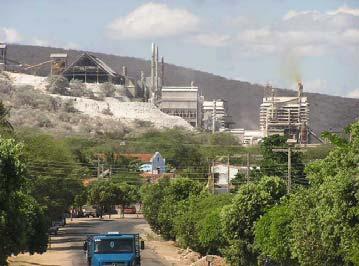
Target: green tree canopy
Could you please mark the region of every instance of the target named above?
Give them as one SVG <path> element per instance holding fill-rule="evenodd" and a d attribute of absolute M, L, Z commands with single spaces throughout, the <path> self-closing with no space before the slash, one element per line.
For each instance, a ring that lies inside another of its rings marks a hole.
<path fill-rule="evenodd" d="M 10 113 L 10 109 L 5 107 L 5 106 L 1 100 L 0 101 L 0 134 L 7 135 L 8 135 L 13 131 L 13 127 L 9 120 Z"/>
<path fill-rule="evenodd" d="M 359 121 L 348 127 L 347 131 L 352 140 L 342 138 L 328 132 L 325 136 L 335 147 L 326 158 L 310 164 L 305 168 L 310 184 L 310 188 L 303 188 L 290 195 L 287 201 L 269 211 L 256 224 L 256 245 L 262 258 L 269 258 L 273 263 L 285 264 L 291 261 L 290 265 L 298 264 L 303 265 L 359 265 L 359 213 L 358 209 L 359 195 Z"/>
<path fill-rule="evenodd" d="M 285 182 L 281 179 L 277 177 L 264 177 L 257 183 L 248 183 L 240 187 L 237 194 L 234 197 L 231 204 L 224 207 L 222 211 L 221 221 L 223 230 L 224 237 L 229 244 L 224 253 L 228 261 L 234 265 L 256 265 L 257 261 L 257 254 L 253 246 L 254 238 L 254 226 L 256 221 L 271 207 L 278 202 L 286 193 Z"/>
<path fill-rule="evenodd" d="M 47 243 L 47 224 L 45 215 L 43 210 L 35 200 L 28 193 L 26 186 L 26 170 L 25 165 L 22 159 L 22 153 L 23 145 L 16 143 L 14 139 L 5 139 L 0 137 L 0 244 L 0 265 L 7 265 L 6 259 L 9 255 L 27 251 L 31 253 L 41 253 L 46 251 Z"/>
<path fill-rule="evenodd" d="M 195 194 L 190 196 L 188 200 L 182 201 L 178 208 L 177 216 L 174 220 L 176 239 L 183 248 L 189 247 L 203 254 L 220 254 L 220 249 L 224 247 L 225 240 L 224 240 L 221 228 L 220 217 L 220 213 L 223 207 L 224 206 L 230 204 L 233 195 L 229 194 L 214 195 L 207 192 L 203 192 L 200 194 Z"/>
<path fill-rule="evenodd" d="M 152 229 L 163 236 L 167 239 L 175 239 L 174 221 L 176 218 L 178 207 L 181 203 L 181 202 L 186 200 L 192 195 L 198 194 L 203 190 L 203 186 L 197 181 L 192 180 L 188 178 L 178 178 L 169 180 L 167 179 L 162 179 L 156 184 L 149 184 L 144 186 L 141 191 L 142 201 L 144 205 L 144 214 Z"/>

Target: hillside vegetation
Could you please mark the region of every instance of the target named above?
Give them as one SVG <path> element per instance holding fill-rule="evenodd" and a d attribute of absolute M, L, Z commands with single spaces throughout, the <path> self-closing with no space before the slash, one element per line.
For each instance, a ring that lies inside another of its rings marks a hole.
<path fill-rule="evenodd" d="M 248 83 L 235 80 L 230 80 L 208 73 L 177 66 L 170 64 L 165 64 L 165 85 L 189 85 L 192 80 L 199 85 L 206 99 L 220 98 L 227 99 L 229 104 L 229 112 L 232 116 L 235 123 L 235 127 L 241 127 L 249 129 L 254 129 L 258 127 L 259 121 L 259 106 L 262 100 L 264 90 L 263 86 Z M 311 106 L 310 121 L 312 129 L 316 132 L 321 132 L 325 130 L 340 130 L 357 119 L 359 112 L 359 99 L 353 99 L 305 92 Z M 48 60 L 50 53 L 59 52 L 65 52 L 69 54 L 69 64 L 84 51 L 66 50 L 55 48 L 33 46 L 17 45 L 9 45 L 8 52 L 8 57 L 12 59 L 30 64 L 34 64 Z M 121 73 L 123 65 L 127 66 L 129 75 L 139 79 L 141 70 L 143 70 L 148 77 L 150 72 L 150 62 L 142 59 L 98 53 L 92 53 L 101 58 L 115 70 Z M 45 76 L 49 74 L 49 66 L 47 65 L 37 70 L 37 74 Z M 284 95 L 295 95 L 294 91 L 280 89 L 277 94 Z"/>
<path fill-rule="evenodd" d="M 181 118 L 167 115 L 163 113 L 150 103 L 140 102 L 129 102 L 128 98 L 123 96 L 116 86 L 109 83 L 89 87 L 81 82 L 69 82 L 64 78 L 49 78 L 2 71 L 0 75 L 0 98 L 7 107 L 11 107 L 10 122 L 17 128 L 37 128 L 49 132 L 64 134 L 74 134 L 98 136 L 105 135 L 112 137 L 121 137 L 133 131 L 138 132 L 143 132 L 154 129 L 181 127 L 192 130 L 191 126 Z"/>

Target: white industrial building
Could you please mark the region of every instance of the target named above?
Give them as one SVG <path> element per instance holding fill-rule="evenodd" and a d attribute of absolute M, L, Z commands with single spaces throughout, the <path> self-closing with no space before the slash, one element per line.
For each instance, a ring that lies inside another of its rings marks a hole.
<path fill-rule="evenodd" d="M 203 98 L 200 94 L 198 86 L 194 86 L 192 81 L 191 86 L 180 86 L 182 87 L 174 86 L 163 86 L 161 92 L 161 100 L 159 106 L 161 111 L 167 114 L 181 117 L 195 127 L 201 127 L 202 123 L 202 116 Z"/>
<path fill-rule="evenodd" d="M 303 97 L 303 87 L 301 83 L 298 83 L 298 92 L 296 97 L 276 97 L 273 88 L 272 91 L 271 96 L 263 98 L 263 102 L 260 107 L 260 128 L 265 137 L 276 134 L 289 136 L 288 137 L 295 140 L 299 143 L 304 144 L 308 143 L 309 108 L 309 105 L 307 97 Z"/>
<path fill-rule="evenodd" d="M 230 117 L 229 115 L 228 117 L 228 112 L 227 101 L 226 101 L 222 99 L 215 99 L 217 100 L 209 101 L 204 101 L 203 104 L 203 128 L 208 130 L 217 131 L 224 131 L 230 127 L 228 126 L 232 123 Z"/>
<path fill-rule="evenodd" d="M 239 140 L 239 142 L 245 145 L 255 145 L 261 142 L 264 137 L 264 134 L 262 130 L 246 130 L 242 128 L 238 128 L 234 129 L 231 129 L 230 132 L 233 135 Z"/>

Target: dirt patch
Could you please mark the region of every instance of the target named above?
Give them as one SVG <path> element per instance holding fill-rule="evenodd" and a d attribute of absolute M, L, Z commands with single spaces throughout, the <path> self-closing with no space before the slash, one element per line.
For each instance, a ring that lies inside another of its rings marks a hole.
<path fill-rule="evenodd" d="M 174 241 L 167 241 L 163 240 L 160 236 L 153 232 L 148 224 L 144 225 L 139 225 L 135 227 L 140 232 L 142 237 L 145 241 L 146 244 L 146 248 L 150 248 L 154 252 L 174 266 L 207 266 L 208 262 L 206 256 L 201 258 L 200 254 L 191 250 L 190 248 L 184 249 L 178 247 Z M 224 259 L 218 256 L 211 256 L 213 266 L 226 266 Z"/>

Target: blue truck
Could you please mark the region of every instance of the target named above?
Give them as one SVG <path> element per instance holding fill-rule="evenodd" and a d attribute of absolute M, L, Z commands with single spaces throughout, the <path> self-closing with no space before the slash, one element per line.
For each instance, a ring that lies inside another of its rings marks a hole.
<path fill-rule="evenodd" d="M 89 235 L 86 240 L 83 247 L 86 254 L 88 265 L 95 266 L 140 266 L 141 264 L 140 250 L 144 248 L 144 242 L 140 238 L 139 234 L 122 234 L 118 232 L 109 232 L 105 234 Z"/>

